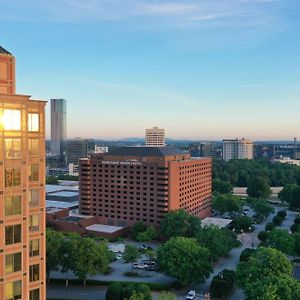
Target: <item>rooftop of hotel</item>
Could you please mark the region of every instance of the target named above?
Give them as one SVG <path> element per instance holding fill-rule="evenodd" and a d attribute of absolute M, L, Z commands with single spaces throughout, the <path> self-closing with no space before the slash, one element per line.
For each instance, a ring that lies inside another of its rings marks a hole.
<path fill-rule="evenodd" d="M 185 155 L 190 154 L 174 147 L 122 147 L 111 150 L 103 156 L 144 156 L 161 157 L 172 156 L 181 155 Z"/>

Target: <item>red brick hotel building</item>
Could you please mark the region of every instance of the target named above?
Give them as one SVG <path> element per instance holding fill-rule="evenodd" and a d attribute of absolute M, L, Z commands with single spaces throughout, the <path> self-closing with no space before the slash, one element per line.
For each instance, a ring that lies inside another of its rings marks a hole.
<path fill-rule="evenodd" d="M 120 226 L 130 226 L 138 221 L 142 221 L 146 224 L 158 226 L 166 212 L 182 208 L 191 214 L 198 216 L 202 219 L 211 215 L 211 181 L 212 163 L 210 158 L 193 158 L 188 154 L 175 148 L 167 147 L 123 147 L 102 155 L 98 155 L 85 159 L 80 159 L 80 214 L 99 216 L 105 224 Z"/>

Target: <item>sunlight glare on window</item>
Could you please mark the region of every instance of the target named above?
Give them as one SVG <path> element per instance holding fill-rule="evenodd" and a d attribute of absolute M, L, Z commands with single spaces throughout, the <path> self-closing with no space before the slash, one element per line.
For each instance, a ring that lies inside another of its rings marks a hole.
<path fill-rule="evenodd" d="M 20 130 L 21 128 L 21 112 L 20 110 L 4 109 L 3 115 L 1 119 L 2 127 L 3 125 L 4 130 Z"/>

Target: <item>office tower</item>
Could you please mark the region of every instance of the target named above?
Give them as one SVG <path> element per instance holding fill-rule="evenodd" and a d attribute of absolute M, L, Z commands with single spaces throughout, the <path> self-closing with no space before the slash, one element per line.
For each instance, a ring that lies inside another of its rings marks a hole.
<path fill-rule="evenodd" d="M 30 96 L 13 94 L 15 83 L 7 80 L 7 89 L 1 89 L 7 93 L 0 93 L 0 213 L 0 299 L 7 300 L 16 299 L 29 300 L 46 300 L 45 291 L 46 287 L 45 268 L 45 161 L 45 106 L 46 102 L 38 100 L 31 100 Z M 14 57 L 1 47 L 0 59 L 2 63 L 5 58 L 14 63 Z M 6 69 L 1 67 L 1 72 Z"/>
<path fill-rule="evenodd" d="M 72 164 L 79 165 L 79 159 L 82 158 L 86 158 L 88 155 L 88 148 L 89 140 L 84 139 L 80 138 L 75 138 L 77 139 L 72 139 L 67 141 L 67 147 L 66 151 L 67 157 L 67 165 Z"/>
<path fill-rule="evenodd" d="M 13 55 L 9 52 L 0 46 L 0 93 L 7 94 L 15 94 L 15 59 Z"/>
<path fill-rule="evenodd" d="M 64 158 L 66 149 L 66 100 L 64 99 L 51 99 L 51 154 L 54 156 L 60 156 L 61 161 L 64 161 Z"/>
<path fill-rule="evenodd" d="M 120 226 L 131 226 L 138 221 L 142 221 L 148 225 L 158 226 L 166 213 L 171 210 L 184 209 L 191 214 L 203 218 L 211 215 L 211 175 L 212 169 L 211 158 L 203 158 L 193 159 L 189 154 L 175 148 L 163 147 L 122 147 L 100 155 L 95 155 L 89 158 L 80 160 L 79 176 L 80 196 L 80 210 L 82 214 L 98 216 L 103 223 Z"/>
<path fill-rule="evenodd" d="M 217 158 L 217 151 L 216 144 L 213 142 L 199 142 L 201 143 L 196 143 L 190 144 L 188 148 L 190 153 L 192 157 L 208 157 Z"/>
<path fill-rule="evenodd" d="M 159 129 L 158 127 L 154 127 L 151 129 L 146 129 L 145 132 L 145 146 L 150 147 L 164 147 L 165 145 L 165 130 L 163 129 Z"/>
<path fill-rule="evenodd" d="M 226 162 L 232 159 L 253 159 L 253 142 L 249 140 L 235 138 L 237 139 L 224 139 L 223 142 L 223 158 Z"/>

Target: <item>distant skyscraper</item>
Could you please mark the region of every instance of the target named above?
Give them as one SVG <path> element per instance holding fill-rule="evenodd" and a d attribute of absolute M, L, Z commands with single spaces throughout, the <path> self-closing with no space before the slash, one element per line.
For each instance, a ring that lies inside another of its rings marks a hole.
<path fill-rule="evenodd" d="M 67 165 L 71 164 L 78 165 L 79 163 L 79 159 L 82 158 L 86 158 L 88 155 L 88 147 L 90 142 L 91 144 L 91 140 L 84 139 L 80 138 L 75 138 L 77 139 L 72 139 L 67 141 L 66 153 L 67 159 Z"/>
<path fill-rule="evenodd" d="M 53 155 L 57 155 L 63 158 L 65 154 L 66 149 L 66 100 L 64 99 L 51 99 L 51 154 Z"/>
<path fill-rule="evenodd" d="M 45 263 L 46 259 L 45 246 L 45 112 L 45 101 L 37 100 L 31 100 L 29 96 L 15 94 L 14 69 L 14 57 L 0 46 L 0 150 L 0 285 L 0 300 L 46 300 L 46 276 Z"/>
<path fill-rule="evenodd" d="M 153 128 L 145 130 L 145 144 L 146 146 L 155 147 L 164 147 L 165 145 L 165 131 L 164 129 L 160 129 L 157 127 L 153 127 Z"/>
<path fill-rule="evenodd" d="M 243 139 L 245 138 L 241 139 L 240 140 L 236 138 L 237 139 L 224 139 L 223 142 L 223 158 L 226 162 L 232 159 L 253 159 L 253 142 L 249 140 Z"/>

